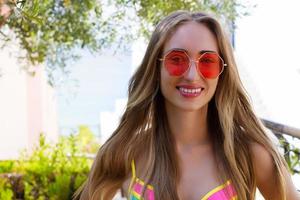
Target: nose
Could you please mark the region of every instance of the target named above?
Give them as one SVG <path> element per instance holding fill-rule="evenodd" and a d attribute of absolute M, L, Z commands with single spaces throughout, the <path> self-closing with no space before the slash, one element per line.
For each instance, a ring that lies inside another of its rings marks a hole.
<path fill-rule="evenodd" d="M 185 79 L 189 81 L 196 81 L 200 79 L 200 77 L 197 67 L 197 62 L 193 60 L 190 60 L 190 65 L 186 73 L 185 74 Z"/>

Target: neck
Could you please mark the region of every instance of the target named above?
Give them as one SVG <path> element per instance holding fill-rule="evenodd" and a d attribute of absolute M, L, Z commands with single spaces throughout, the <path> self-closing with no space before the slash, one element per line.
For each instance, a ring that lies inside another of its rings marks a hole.
<path fill-rule="evenodd" d="M 186 111 L 181 109 L 173 108 L 175 107 L 170 108 L 170 105 L 166 107 L 167 116 L 171 132 L 173 135 L 177 146 L 191 146 L 189 147 L 210 144 L 209 133 L 208 135 L 207 118 L 207 110 L 208 106 L 207 105 L 198 110 L 194 111 Z"/>

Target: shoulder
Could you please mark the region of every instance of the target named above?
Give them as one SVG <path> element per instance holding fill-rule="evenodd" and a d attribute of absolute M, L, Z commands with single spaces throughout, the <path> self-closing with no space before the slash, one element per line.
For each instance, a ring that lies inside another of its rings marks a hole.
<path fill-rule="evenodd" d="M 276 183 L 277 183 L 276 178 L 278 176 L 274 160 L 271 154 L 263 145 L 256 143 L 251 143 L 250 147 L 250 151 L 253 163 L 255 177 L 258 189 L 259 189 L 263 196 L 267 199 L 276 199 L 275 196 L 279 197 L 279 192 L 278 194 L 279 189 Z"/>
<path fill-rule="evenodd" d="M 257 143 L 251 143 L 250 148 L 251 155 L 253 163 L 255 178 L 256 176 L 257 186 L 258 188 L 265 198 L 266 199 L 278 199 L 279 195 L 278 192 L 279 190 L 276 177 L 279 177 L 278 171 L 273 157 L 269 151 L 262 145 Z M 291 179 L 291 175 L 289 174 L 288 170 L 285 166 L 281 166 L 283 167 L 282 171 L 285 181 L 285 185 L 287 193 L 288 200 L 294 200 L 298 199 L 296 190 Z"/>
<path fill-rule="evenodd" d="M 250 146 L 250 151 L 253 163 L 254 169 L 257 170 L 258 175 L 260 175 L 260 173 L 266 174 L 265 173 L 265 172 L 263 173 L 263 171 L 268 170 L 266 171 L 271 172 L 274 168 L 275 170 L 275 164 L 273 158 L 271 154 L 263 145 L 256 143 L 251 143 Z"/>
<path fill-rule="evenodd" d="M 276 168 L 274 160 L 271 154 L 263 145 L 256 143 L 251 143 L 250 148 L 250 152 L 253 164 L 254 171 L 258 186 L 265 186 L 263 185 L 274 181 L 274 177 L 276 177 Z"/>

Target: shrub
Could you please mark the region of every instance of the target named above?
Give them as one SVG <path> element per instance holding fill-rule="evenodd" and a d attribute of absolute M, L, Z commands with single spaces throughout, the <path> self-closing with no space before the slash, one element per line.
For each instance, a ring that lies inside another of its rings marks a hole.
<path fill-rule="evenodd" d="M 10 160 L 5 160 L 7 161 L 0 161 L 0 174 L 7 173 L 13 171 L 14 165 L 14 161 Z"/>
<path fill-rule="evenodd" d="M 42 134 L 39 141 L 39 144 L 32 153 L 24 152 L 19 162 L 20 171 L 24 174 L 23 180 L 25 185 L 25 200 L 44 200 L 48 199 L 50 200 L 55 199 L 64 200 L 71 199 L 73 194 L 80 184 L 81 185 L 87 176 L 92 161 L 83 156 L 79 156 L 81 153 L 78 148 L 78 142 L 73 134 L 67 138 L 62 138 L 57 144 L 53 145 L 47 144 L 44 136 Z"/>
<path fill-rule="evenodd" d="M 0 177 L 0 199 L 3 200 L 11 200 L 13 197 L 13 192 L 11 186 L 8 181 L 9 180 L 2 178 L 4 177 Z"/>
<path fill-rule="evenodd" d="M 46 142 L 45 135 L 41 134 L 39 139 L 39 143 L 32 151 L 22 151 L 19 161 L 0 161 L 0 199 L 3 200 L 15 199 L 38 200 L 70 200 L 77 189 L 86 179 L 92 163 L 91 159 L 86 157 L 84 153 L 90 153 L 97 148 L 95 140 L 85 128 L 84 130 L 89 133 L 86 140 L 82 140 L 85 134 L 72 135 L 65 137 L 60 137 L 59 141 L 54 144 Z M 92 144 L 93 149 L 84 147 Z M 84 151 L 88 149 L 88 152 Z"/>

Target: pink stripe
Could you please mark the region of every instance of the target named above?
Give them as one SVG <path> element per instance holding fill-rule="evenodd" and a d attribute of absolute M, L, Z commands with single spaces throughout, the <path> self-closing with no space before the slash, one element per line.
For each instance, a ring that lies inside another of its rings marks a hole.
<path fill-rule="evenodd" d="M 147 190 L 147 194 L 148 200 L 154 200 L 154 192 L 151 190 Z"/>
<path fill-rule="evenodd" d="M 217 192 L 212 194 L 208 199 L 209 200 L 229 200 L 233 197 L 236 196 L 236 192 L 232 184 L 231 184 L 227 186 L 221 190 Z"/>
<path fill-rule="evenodd" d="M 142 190 L 143 190 L 143 186 L 141 184 L 135 183 L 133 187 L 133 189 L 136 193 L 141 194 Z"/>
<path fill-rule="evenodd" d="M 143 186 L 141 184 L 137 183 L 135 183 L 133 187 L 133 190 L 137 193 L 141 195 L 143 188 Z M 147 200 L 154 200 L 154 194 L 153 190 L 146 189 L 145 193 L 147 198 Z"/>

